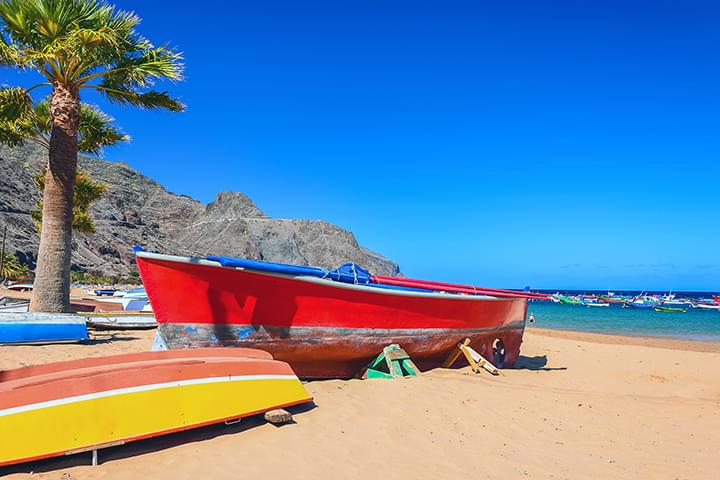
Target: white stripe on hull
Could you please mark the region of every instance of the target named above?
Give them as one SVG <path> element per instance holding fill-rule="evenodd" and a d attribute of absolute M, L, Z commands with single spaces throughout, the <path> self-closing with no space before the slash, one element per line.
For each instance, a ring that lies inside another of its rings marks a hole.
<path fill-rule="evenodd" d="M 223 382 L 233 382 L 263 380 L 297 380 L 297 377 L 293 375 L 258 375 L 236 376 L 227 375 L 229 376 L 193 379 L 123 388 L 88 394 L 81 395 L 14 407 L 0 411 L 0 416 L 4 416 L 29 411 L 72 403 L 95 399 L 132 393 L 148 391 L 192 385 L 207 384 Z"/>

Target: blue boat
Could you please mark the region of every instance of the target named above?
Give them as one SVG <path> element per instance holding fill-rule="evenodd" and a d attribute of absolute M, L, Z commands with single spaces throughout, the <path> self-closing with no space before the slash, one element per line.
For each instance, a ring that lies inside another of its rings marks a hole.
<path fill-rule="evenodd" d="M 1 313 L 0 318 L 0 344 L 54 343 L 59 342 L 73 342 L 87 340 L 88 336 L 86 322 L 83 317 L 71 314 L 29 313 Z"/>

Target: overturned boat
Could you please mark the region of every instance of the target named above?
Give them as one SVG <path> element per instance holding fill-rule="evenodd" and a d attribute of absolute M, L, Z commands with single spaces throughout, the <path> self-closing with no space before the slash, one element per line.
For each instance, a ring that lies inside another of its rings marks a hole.
<path fill-rule="evenodd" d="M 69 361 L 0 371 L 0 431 L 13 440 L 0 443 L 0 466 L 98 449 L 211 424 L 230 421 L 278 408 L 310 402 L 312 398 L 286 363 L 273 360 L 270 354 L 256 349 L 200 349 L 137 353 Z"/>
<path fill-rule="evenodd" d="M 230 346 L 258 348 L 270 352 L 276 359 L 288 362 L 299 376 L 306 378 L 352 378 L 389 344 L 399 344 L 422 370 L 439 366 L 458 343 L 469 337 L 474 348 L 502 368 L 512 366 L 518 358 L 523 335 L 529 294 L 514 291 L 488 290 L 417 280 L 397 279 L 371 275 L 357 265 L 347 264 L 335 270 L 215 256 L 202 259 L 164 255 L 138 250 L 136 254 L 136 262 L 158 323 L 155 347 L 173 349 L 195 347 Z"/>
<path fill-rule="evenodd" d="M 85 319 L 74 314 L 60 314 L 32 312 L 28 313 L 14 313 L 0 312 L 0 344 L 22 344 L 43 343 L 76 342 L 87 340 L 88 336 Z"/>

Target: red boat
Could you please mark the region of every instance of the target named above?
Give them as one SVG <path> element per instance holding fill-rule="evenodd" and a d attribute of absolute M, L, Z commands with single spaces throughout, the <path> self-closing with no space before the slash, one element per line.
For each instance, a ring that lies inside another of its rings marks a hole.
<path fill-rule="evenodd" d="M 158 324 L 157 347 L 170 349 L 194 347 L 231 346 L 258 348 L 269 352 L 278 360 L 288 362 L 301 378 L 349 378 L 354 376 L 389 344 L 399 344 L 422 370 L 439 366 L 457 344 L 469 337 L 473 347 L 500 367 L 511 367 L 518 358 L 524 330 L 528 296 L 533 294 L 494 290 L 512 298 L 488 295 L 447 293 L 454 291 L 464 292 L 476 288 L 421 281 L 406 281 L 415 288 L 377 284 L 386 277 L 372 277 L 353 263 L 348 271 L 327 271 L 313 267 L 300 267 L 224 257 L 190 258 L 138 251 L 136 261 Z M 387 283 L 402 283 L 403 279 L 386 279 Z"/>

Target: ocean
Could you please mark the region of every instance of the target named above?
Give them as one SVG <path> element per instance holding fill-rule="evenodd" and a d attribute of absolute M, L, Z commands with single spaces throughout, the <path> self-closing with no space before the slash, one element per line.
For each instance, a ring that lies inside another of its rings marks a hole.
<path fill-rule="evenodd" d="M 643 309 L 623 308 L 617 305 L 602 308 L 559 304 L 543 301 L 529 302 L 528 312 L 535 313 L 535 326 L 543 328 L 638 336 L 648 336 L 720 342 L 720 311 L 691 308 L 685 313 L 675 312 L 657 312 L 652 309 Z"/>

